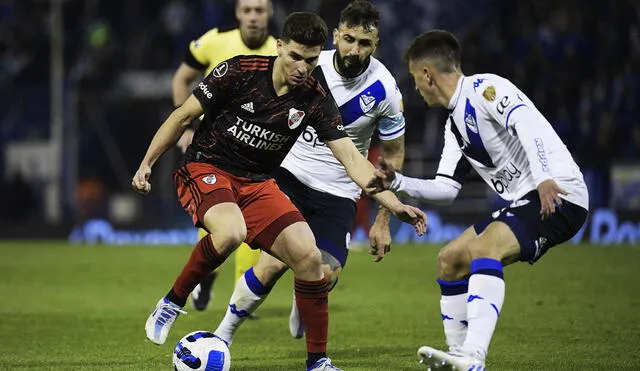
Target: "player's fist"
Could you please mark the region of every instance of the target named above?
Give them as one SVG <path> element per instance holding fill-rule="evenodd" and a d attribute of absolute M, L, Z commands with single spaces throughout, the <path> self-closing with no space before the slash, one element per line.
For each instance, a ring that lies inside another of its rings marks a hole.
<path fill-rule="evenodd" d="M 379 157 L 379 168 L 374 170 L 373 178 L 369 182 L 367 185 L 367 190 L 370 195 L 378 193 L 389 189 L 392 183 L 396 176 L 395 170 L 393 165 L 389 164 L 381 157 Z"/>
<path fill-rule="evenodd" d="M 147 165 L 142 165 L 142 163 L 134 176 L 131 184 L 133 189 L 137 192 L 141 194 L 148 194 L 151 189 L 151 185 L 149 181 L 149 178 L 151 174 L 151 168 Z"/>

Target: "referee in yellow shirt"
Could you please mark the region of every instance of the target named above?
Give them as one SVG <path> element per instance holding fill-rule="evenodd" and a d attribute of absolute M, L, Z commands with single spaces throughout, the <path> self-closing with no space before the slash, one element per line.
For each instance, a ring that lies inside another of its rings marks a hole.
<path fill-rule="evenodd" d="M 236 0 L 235 15 L 239 23 L 239 27 L 230 31 L 222 32 L 215 28 L 211 29 L 196 40 L 192 41 L 183 61 L 173 76 L 172 85 L 173 103 L 177 107 L 183 104 L 192 92 L 191 85 L 196 78 L 202 78 L 203 71 L 205 76 L 218 64 L 223 61 L 238 55 L 276 55 L 276 39 L 268 33 L 268 23 L 273 11 L 271 0 Z M 257 262 L 261 250 L 253 250 L 247 245 L 243 243 L 235 252 L 235 282 L 251 267 Z M 205 310 L 210 300 L 212 287 L 218 272 L 213 272 L 194 289 L 191 295 L 191 302 L 196 310 Z M 194 129 L 187 129 L 176 145 L 184 152 L 193 138 Z M 207 232 L 200 228 L 199 233 L 201 239 Z"/>

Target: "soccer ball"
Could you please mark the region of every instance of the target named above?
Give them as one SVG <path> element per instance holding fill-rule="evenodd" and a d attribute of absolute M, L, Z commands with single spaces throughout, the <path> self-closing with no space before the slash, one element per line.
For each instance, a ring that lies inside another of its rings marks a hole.
<path fill-rule="evenodd" d="M 173 353 L 173 363 L 175 371 L 227 371 L 230 369 L 231 361 L 229 349 L 226 343 L 212 333 L 207 331 L 195 331 L 184 336 L 177 344 Z"/>

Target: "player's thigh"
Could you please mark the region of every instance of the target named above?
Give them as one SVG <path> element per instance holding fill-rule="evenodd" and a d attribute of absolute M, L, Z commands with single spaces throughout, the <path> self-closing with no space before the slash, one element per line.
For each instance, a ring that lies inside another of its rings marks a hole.
<path fill-rule="evenodd" d="M 270 251 L 277 237 L 290 225 L 305 221 L 303 216 L 282 191 L 277 186 L 273 178 L 263 182 L 246 184 L 240 189 L 239 198 L 239 204 L 241 208 L 247 228 L 247 237 L 246 242 L 251 248 L 266 251 Z"/>
<path fill-rule="evenodd" d="M 520 244 L 515 234 L 509 225 L 501 221 L 494 221 L 489 224 L 477 237 L 469 242 L 469 252 L 471 260 L 482 258 L 489 258 L 501 261 L 503 265 L 508 265 L 519 260 L 520 256 Z"/>
<path fill-rule="evenodd" d="M 234 249 L 245 239 L 247 233 L 243 216 L 234 195 L 232 181 L 212 165 L 204 163 L 188 163 L 177 171 L 174 175 L 174 179 L 180 204 L 191 217 L 195 225 L 205 229 L 212 234 L 212 239 L 219 253 L 224 253 Z"/>
<path fill-rule="evenodd" d="M 288 266 L 295 272 L 296 276 L 309 280 L 316 280 L 322 278 L 321 255 L 320 250 L 316 247 L 314 236 L 306 222 L 302 221 L 290 225 L 283 230 L 277 237 L 271 247 L 270 253 Z"/>
<path fill-rule="evenodd" d="M 534 263 L 539 259 L 552 247 L 566 241 L 575 235 L 583 225 L 587 216 L 587 211 L 583 208 L 570 202 L 566 201 L 549 217 L 542 220 L 540 216 L 540 201 L 537 191 L 532 191 L 503 209 L 496 211 L 488 218 L 473 225 L 480 237 L 483 236 L 487 228 L 496 222 L 501 222 L 500 227 L 495 227 L 491 234 L 492 239 L 501 239 L 503 244 L 512 244 L 514 237 L 518 246 L 515 252 L 510 246 L 495 247 L 495 251 L 502 250 L 503 256 L 502 261 L 504 265 L 519 261 Z M 506 233 L 505 226 L 511 233 Z M 486 249 L 491 247 L 482 246 Z M 487 240 L 487 244 L 492 242 Z"/>

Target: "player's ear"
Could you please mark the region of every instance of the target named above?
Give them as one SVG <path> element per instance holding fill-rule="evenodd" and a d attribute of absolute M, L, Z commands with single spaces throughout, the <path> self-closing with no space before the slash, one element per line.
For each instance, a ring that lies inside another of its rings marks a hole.
<path fill-rule="evenodd" d="M 333 31 L 333 45 L 337 47 L 337 44 L 339 36 L 339 32 L 337 28 L 334 28 Z"/>
<path fill-rule="evenodd" d="M 276 40 L 277 52 L 278 56 L 282 57 L 282 54 L 283 56 L 282 50 L 284 43 L 282 39 L 278 39 Z"/>

